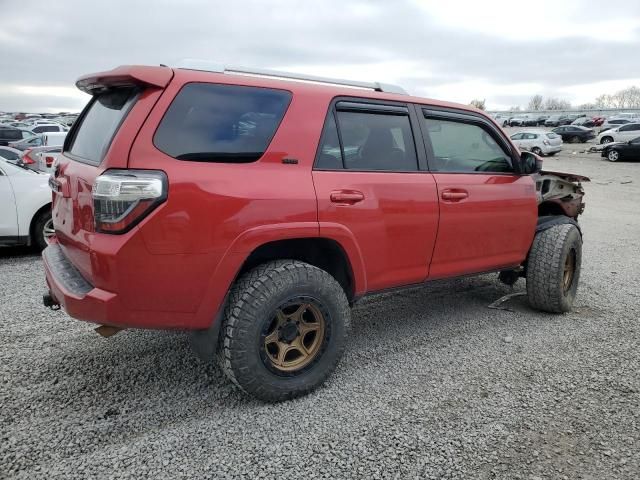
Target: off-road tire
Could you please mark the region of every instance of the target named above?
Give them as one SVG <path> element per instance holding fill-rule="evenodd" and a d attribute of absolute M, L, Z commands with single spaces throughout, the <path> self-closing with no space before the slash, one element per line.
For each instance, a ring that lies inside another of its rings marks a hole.
<path fill-rule="evenodd" d="M 34 247 L 39 251 L 43 250 L 48 246 L 47 242 L 45 238 L 44 231 L 45 225 L 51 220 L 52 216 L 51 210 L 48 208 L 38 214 L 37 217 L 33 220 L 31 232 L 32 237 L 32 243 Z"/>
<path fill-rule="evenodd" d="M 218 360 L 227 377 L 243 391 L 263 401 L 278 402 L 307 394 L 321 385 L 334 370 L 344 351 L 346 338 L 350 327 L 350 308 L 344 290 L 334 277 L 325 271 L 306 263 L 295 260 L 279 260 L 263 264 L 244 274 L 233 286 L 227 303 L 224 321 L 220 334 Z M 325 320 L 326 328 L 322 347 L 313 363 L 298 373 L 288 375 L 275 372 L 267 366 L 261 353 L 261 335 L 266 324 L 272 320 L 275 310 L 296 296 L 313 298 L 326 311 Z"/>
<path fill-rule="evenodd" d="M 551 227 L 536 234 L 528 259 L 526 273 L 526 284 L 527 294 L 530 305 L 538 310 L 555 313 L 571 311 L 576 294 L 579 280 L 581 263 L 582 243 L 581 233 L 575 225 L 569 224 L 562 224 Z M 565 262 L 573 250 L 574 254 L 574 266 L 570 287 L 565 290 L 564 279 Z"/>

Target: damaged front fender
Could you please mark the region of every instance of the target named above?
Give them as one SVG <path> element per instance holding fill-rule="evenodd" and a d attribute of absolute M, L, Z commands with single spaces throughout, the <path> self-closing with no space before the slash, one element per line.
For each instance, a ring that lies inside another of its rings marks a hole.
<path fill-rule="evenodd" d="M 585 206 L 583 199 L 585 193 L 581 182 L 590 182 L 589 178 L 584 176 L 559 172 L 545 171 L 541 171 L 533 176 L 536 186 L 536 193 L 538 202 L 539 216 L 552 215 L 564 215 L 575 220 L 579 215 L 583 213 Z"/>

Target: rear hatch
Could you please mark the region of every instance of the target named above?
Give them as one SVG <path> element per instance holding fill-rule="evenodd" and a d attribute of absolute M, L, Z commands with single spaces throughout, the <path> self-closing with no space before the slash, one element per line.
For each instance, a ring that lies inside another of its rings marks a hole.
<path fill-rule="evenodd" d="M 546 133 L 546 140 L 550 146 L 559 146 L 563 144 L 561 136 L 553 132 L 548 132 L 550 133 Z"/>
<path fill-rule="evenodd" d="M 76 84 L 79 88 L 93 96 L 65 138 L 62 154 L 57 159 L 50 183 L 54 191 L 52 212 L 56 237 L 66 256 L 76 267 L 85 278 L 94 284 L 94 272 L 106 259 L 93 254 L 96 247 L 104 249 L 104 241 L 96 231 L 94 221 L 95 215 L 92 191 L 95 179 L 108 169 L 126 169 L 130 149 L 138 131 L 173 75 L 173 71 L 166 67 L 134 67 L 124 67 L 83 77 Z"/>

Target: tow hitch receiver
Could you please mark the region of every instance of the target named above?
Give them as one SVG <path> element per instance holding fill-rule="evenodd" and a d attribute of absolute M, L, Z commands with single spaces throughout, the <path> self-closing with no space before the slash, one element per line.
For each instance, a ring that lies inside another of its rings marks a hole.
<path fill-rule="evenodd" d="M 48 293 L 43 295 L 43 302 L 44 306 L 49 308 L 52 310 L 58 310 L 61 308 L 60 304 L 56 301 L 50 293 Z"/>

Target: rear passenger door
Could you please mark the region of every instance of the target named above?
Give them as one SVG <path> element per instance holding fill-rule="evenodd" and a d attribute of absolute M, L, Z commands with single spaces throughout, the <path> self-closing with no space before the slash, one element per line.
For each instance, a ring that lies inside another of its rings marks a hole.
<path fill-rule="evenodd" d="M 405 104 L 376 102 L 350 99 L 333 101 L 326 120 L 313 172 L 313 179 L 317 194 L 320 234 L 333 238 L 347 237 L 358 245 L 366 275 L 368 292 L 425 281 L 435 241 L 438 218 L 438 200 L 434 178 L 426 169 L 426 160 L 422 144 L 417 150 L 414 135 L 419 139 L 420 132 L 414 110 Z"/>
<path fill-rule="evenodd" d="M 639 136 L 640 136 L 640 123 L 632 123 L 634 124 L 629 124 L 621 126 L 617 135 L 617 141 L 629 141 Z"/>
<path fill-rule="evenodd" d="M 514 165 L 512 147 L 493 125 L 482 117 L 469 113 L 445 110 L 434 110 L 425 108 L 420 111 L 429 165 L 436 181 L 440 204 L 440 219 L 437 239 L 430 269 L 430 278 L 440 278 L 494 270 L 520 264 L 525 258 L 532 241 L 537 220 L 537 205 L 534 182 L 531 176 L 517 174 Z"/>

